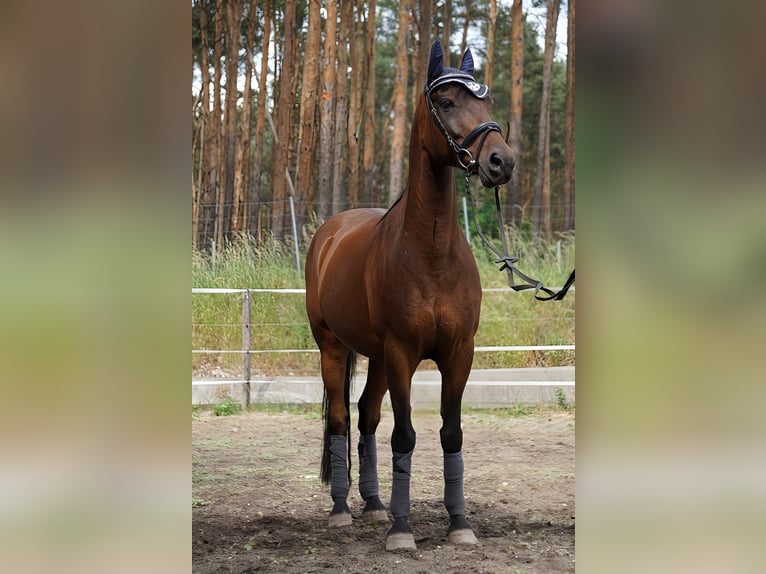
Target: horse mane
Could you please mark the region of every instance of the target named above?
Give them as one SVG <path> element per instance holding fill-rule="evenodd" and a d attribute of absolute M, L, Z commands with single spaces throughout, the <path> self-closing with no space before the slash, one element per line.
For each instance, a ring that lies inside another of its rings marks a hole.
<path fill-rule="evenodd" d="M 400 201 L 403 197 L 404 195 L 404 191 L 402 191 L 381 217 L 377 224 L 380 224 L 389 214 L 392 210 Z"/>

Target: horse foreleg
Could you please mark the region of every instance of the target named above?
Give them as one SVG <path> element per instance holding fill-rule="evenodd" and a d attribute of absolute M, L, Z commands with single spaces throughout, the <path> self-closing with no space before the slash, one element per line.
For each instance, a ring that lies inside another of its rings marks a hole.
<path fill-rule="evenodd" d="M 454 544 L 477 544 L 477 540 L 465 516 L 464 475 L 464 466 L 462 454 L 463 433 L 461 426 L 461 406 L 463 393 L 472 361 L 468 360 L 467 365 L 452 365 L 448 368 L 442 369 L 442 381 L 441 412 L 443 423 L 439 433 L 443 450 L 444 494 L 444 503 L 450 517 L 450 523 L 448 531 L 448 540 Z"/>
<path fill-rule="evenodd" d="M 362 516 L 364 520 L 373 521 L 387 522 L 388 518 L 385 507 L 379 497 L 379 486 L 377 466 L 377 450 L 375 433 L 380 420 L 381 406 L 387 387 L 385 375 L 380 362 L 371 360 L 369 365 L 367 383 L 358 404 L 359 412 L 359 421 L 358 426 L 360 434 L 358 447 L 359 459 L 359 492 L 365 504 Z"/>
<path fill-rule="evenodd" d="M 386 372 L 394 417 L 394 427 L 391 440 L 392 452 L 393 474 L 390 509 L 395 521 L 387 534 L 386 545 L 387 550 L 416 548 L 413 533 L 409 525 L 411 462 L 416 439 L 416 434 L 411 422 L 411 406 L 410 401 L 411 379 L 414 367 L 410 368 L 403 357 L 397 357 L 391 360 L 387 352 L 386 361 Z"/>

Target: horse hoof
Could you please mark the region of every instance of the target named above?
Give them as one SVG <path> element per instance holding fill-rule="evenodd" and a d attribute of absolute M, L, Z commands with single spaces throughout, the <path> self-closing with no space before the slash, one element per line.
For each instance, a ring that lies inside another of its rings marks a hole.
<path fill-rule="evenodd" d="M 364 512 L 362 516 L 363 520 L 367 522 L 389 522 L 388 516 L 386 510 L 370 510 Z"/>
<path fill-rule="evenodd" d="M 350 513 L 340 512 L 342 513 L 330 514 L 328 522 L 328 526 L 332 528 L 339 527 L 348 526 L 352 525 L 352 516 Z"/>
<path fill-rule="evenodd" d="M 451 544 L 460 545 L 477 545 L 478 541 L 472 530 L 468 529 L 458 529 L 460 530 L 455 530 L 448 533 L 448 540 Z"/>
<path fill-rule="evenodd" d="M 388 534 L 386 541 L 386 551 L 405 549 L 415 550 L 416 548 L 413 533 L 401 533 Z"/>

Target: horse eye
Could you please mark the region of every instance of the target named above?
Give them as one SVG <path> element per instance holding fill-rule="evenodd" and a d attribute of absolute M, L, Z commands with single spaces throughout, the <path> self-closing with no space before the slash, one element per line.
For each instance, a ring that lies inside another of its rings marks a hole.
<path fill-rule="evenodd" d="M 454 103 L 449 99 L 445 98 L 442 98 L 439 103 L 441 108 L 445 109 L 449 109 L 453 107 L 454 107 Z"/>

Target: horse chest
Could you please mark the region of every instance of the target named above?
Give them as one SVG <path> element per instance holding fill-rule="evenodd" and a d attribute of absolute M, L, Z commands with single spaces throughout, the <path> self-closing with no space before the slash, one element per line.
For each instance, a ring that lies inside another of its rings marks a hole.
<path fill-rule="evenodd" d="M 478 305 L 470 304 L 466 301 L 453 300 L 448 298 L 416 294 L 407 298 L 407 302 L 404 306 L 394 305 L 382 311 L 380 318 L 386 332 L 395 334 L 401 342 L 423 350 L 429 350 L 446 342 L 450 343 L 471 337 L 475 332 L 478 321 L 479 312 Z M 396 316 L 400 320 L 391 320 Z"/>

